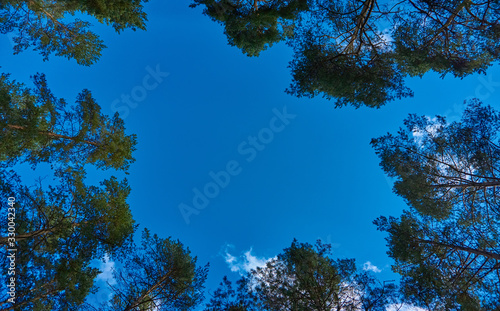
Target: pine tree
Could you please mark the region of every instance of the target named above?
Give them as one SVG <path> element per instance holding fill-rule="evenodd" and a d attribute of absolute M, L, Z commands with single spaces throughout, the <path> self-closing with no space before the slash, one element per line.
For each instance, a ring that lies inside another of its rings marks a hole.
<path fill-rule="evenodd" d="M 331 259 L 331 246 L 318 241 L 314 246 L 307 243 L 300 243 L 294 240 L 289 248 L 284 249 L 282 253 L 267 262 L 265 267 L 258 267 L 238 281 L 238 286 L 236 291 L 232 289 L 231 282 L 225 278 L 206 307 L 205 311 L 251 311 L 255 310 L 278 311 L 297 311 L 316 310 L 320 311 L 341 310 L 385 310 L 388 305 L 396 302 L 397 296 L 396 287 L 392 284 L 386 284 L 379 281 L 371 274 L 365 271 L 361 272 L 357 270 L 354 259 Z"/>
<path fill-rule="evenodd" d="M 348 105 L 359 107 L 363 105 L 377 108 L 391 101 L 413 95 L 404 83 L 405 76 L 422 76 L 430 70 L 444 75 L 451 74 L 457 77 L 464 77 L 473 73 L 483 73 L 495 61 L 500 60 L 500 29 L 498 22 L 499 3 L 493 0 L 479 1 L 436 1 L 420 0 L 391 3 L 374 0 L 345 0 L 341 1 L 319 0 L 306 1 L 298 0 L 283 1 L 273 0 L 265 1 L 193 0 L 193 7 L 202 6 L 204 14 L 223 25 L 229 44 L 237 47 L 250 56 L 258 56 L 260 52 L 279 42 L 285 42 L 294 49 L 294 57 L 290 64 L 293 80 L 287 92 L 293 95 L 311 97 L 321 95 L 334 101 L 337 107 Z"/>
<path fill-rule="evenodd" d="M 16 54 L 31 47 L 38 52 L 47 60 L 51 54 L 77 60 L 77 64 L 91 65 L 99 59 L 102 50 L 105 46 L 100 38 L 96 34 L 89 30 L 91 23 L 74 16 L 75 14 L 93 17 L 102 23 L 112 26 L 118 33 L 126 29 L 145 29 L 146 15 L 143 10 L 143 4 L 148 0 L 124 0 L 112 1 L 98 0 L 94 1 L 64 0 L 53 1 L 41 0 L 22 1 L 18 0 L 8 0 L 0 2 L 0 33 L 5 34 L 10 33 L 14 34 L 13 39 L 15 43 L 14 52 Z"/>
<path fill-rule="evenodd" d="M 116 284 L 111 286 L 113 295 L 109 303 L 102 306 L 97 310 L 103 311 L 110 310 L 116 311 L 163 310 L 190 310 L 203 300 L 203 284 L 206 278 L 208 267 L 196 267 L 197 258 L 191 256 L 189 249 L 185 249 L 181 242 L 169 238 L 163 239 L 151 234 L 146 228 L 143 232 L 140 245 L 135 245 L 128 249 L 120 260 L 120 267 L 113 272 Z"/>
<path fill-rule="evenodd" d="M 64 99 L 56 98 L 48 87 L 44 74 L 38 74 L 33 77 L 35 88 L 30 89 L 21 84 L 14 81 L 10 81 L 6 75 L 0 75 L 0 139 L 2 143 L 0 147 L 0 161 L 4 161 L 10 165 L 20 162 L 27 162 L 34 166 L 39 163 L 44 162 L 54 165 L 64 164 L 69 165 L 90 163 L 102 169 L 112 168 L 126 171 L 134 160 L 131 153 L 135 150 L 136 139 L 135 135 L 126 135 L 123 121 L 116 114 L 111 118 L 102 114 L 100 106 L 96 103 L 89 90 L 84 90 L 78 95 L 74 106 L 69 106 Z"/>
<path fill-rule="evenodd" d="M 469 104 L 460 121 L 448 123 L 444 117 L 429 118 L 412 115 L 405 121 L 405 126 L 395 135 L 389 134 L 371 141 L 381 159 L 381 165 L 388 175 L 397 178 L 393 190 L 405 200 L 410 208 L 399 219 L 382 217 L 375 222 L 380 230 L 388 232 L 389 255 L 395 260 L 394 270 L 402 275 L 402 288 L 406 297 L 414 304 L 435 310 L 495 310 L 500 308 L 500 278 L 500 215 L 498 197 L 500 153 L 499 143 L 500 123 L 500 113 L 474 99 Z"/>
<path fill-rule="evenodd" d="M 130 190 L 125 180 L 119 183 L 115 178 L 103 181 L 100 186 L 85 186 L 84 182 L 84 171 L 68 168 L 56 172 L 56 182 L 45 186 L 41 181 L 33 187 L 25 187 L 18 176 L 12 171 L 0 170 L 0 195 L 6 198 L 15 196 L 14 211 L 15 234 L 12 240 L 11 235 L 0 236 L 2 263 L 9 267 L 7 255 L 12 253 L 11 249 L 15 249 L 15 274 L 11 275 L 5 268 L 1 275 L 1 281 L 6 284 L 10 277 L 16 277 L 16 303 L 10 303 L 5 292 L 0 295 L 0 304 L 4 310 L 71 310 L 82 304 L 89 293 L 93 291 L 93 281 L 99 270 L 90 267 L 92 260 L 104 258 L 105 253 L 113 257 L 125 245 L 129 243 L 135 228 L 129 207 L 125 202 Z M 2 218 L 2 228 L 7 228 L 8 218 Z M 3 204 L 1 210 L 7 216 L 7 209 Z"/>

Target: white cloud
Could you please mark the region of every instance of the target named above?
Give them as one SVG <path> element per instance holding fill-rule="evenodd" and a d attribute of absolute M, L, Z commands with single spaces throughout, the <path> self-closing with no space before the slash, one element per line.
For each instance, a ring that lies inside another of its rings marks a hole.
<path fill-rule="evenodd" d="M 387 306 L 386 311 L 427 311 L 427 309 L 425 309 L 418 307 L 406 304 L 392 304 Z"/>
<path fill-rule="evenodd" d="M 115 266 L 115 262 L 111 260 L 110 259 L 108 255 L 106 254 L 103 261 L 100 264 L 99 270 L 102 272 L 96 277 L 96 280 L 106 282 L 104 283 L 108 283 L 111 285 L 115 285 L 116 281 L 113 276 L 113 271 Z"/>
<path fill-rule="evenodd" d="M 441 129 L 443 125 L 437 122 L 437 118 L 435 117 L 432 118 L 428 116 L 425 116 L 431 124 L 427 125 L 424 129 L 417 128 L 417 127 L 413 129 L 412 134 L 414 138 L 414 140 L 421 148 L 423 145 L 423 140 L 424 136 L 428 135 L 433 136 Z"/>
<path fill-rule="evenodd" d="M 245 257 L 245 261 L 243 265 L 244 270 L 247 271 L 254 270 L 258 267 L 264 267 L 269 259 L 259 258 L 251 254 L 252 250 L 253 249 L 251 249 L 244 253 Z"/>
<path fill-rule="evenodd" d="M 378 267 L 374 265 L 369 261 L 368 261 L 363 264 L 363 270 L 366 271 L 371 271 L 375 273 L 379 273 L 382 271 Z"/>
<path fill-rule="evenodd" d="M 392 33 L 393 33 L 395 29 L 394 27 L 392 28 L 385 28 L 381 31 L 378 34 L 378 35 L 382 42 L 381 42 L 383 45 L 383 50 L 387 51 L 388 52 L 393 51 L 394 47 L 393 49 L 394 38 L 392 37 Z"/>
<path fill-rule="evenodd" d="M 254 270 L 258 267 L 265 267 L 267 262 L 274 258 L 269 258 L 259 257 L 252 254 L 252 248 L 245 252 L 241 255 L 237 257 L 230 254 L 227 248 L 232 245 L 227 245 L 224 255 L 225 260 L 232 272 L 238 272 L 243 275 L 252 270 Z"/>

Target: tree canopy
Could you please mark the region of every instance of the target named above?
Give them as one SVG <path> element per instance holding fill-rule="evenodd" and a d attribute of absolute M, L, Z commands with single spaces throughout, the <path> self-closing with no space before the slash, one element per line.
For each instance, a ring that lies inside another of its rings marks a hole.
<path fill-rule="evenodd" d="M 113 274 L 116 281 L 116 285 L 110 285 L 113 294 L 111 300 L 97 310 L 129 311 L 150 310 L 190 310 L 203 299 L 203 286 L 208 270 L 208 265 L 201 267 L 196 266 L 197 257 L 191 256 L 189 249 L 185 249 L 181 243 L 170 238 L 162 239 L 144 229 L 140 245 L 128 248 L 120 262 L 120 268 L 115 269 Z"/>
<path fill-rule="evenodd" d="M 395 286 L 391 283 L 387 284 L 379 281 L 369 272 L 357 270 L 354 259 L 331 259 L 330 246 L 319 241 L 314 246 L 307 243 L 300 243 L 294 240 L 289 248 L 284 249 L 283 253 L 268 261 L 265 267 L 259 267 L 238 281 L 238 291 L 233 290 L 229 281 L 225 278 L 207 306 L 205 311 L 230 310 L 268 310 L 279 311 L 288 310 L 292 311 L 307 310 L 386 310 L 386 306 L 396 302 L 397 295 Z"/>
<path fill-rule="evenodd" d="M 112 168 L 126 171 L 134 160 L 131 153 L 135 150 L 136 140 L 136 135 L 126 135 L 123 120 L 119 118 L 117 113 L 111 118 L 101 113 L 101 109 L 89 90 L 84 90 L 77 96 L 75 105 L 70 105 L 63 99 L 58 98 L 52 93 L 47 84 L 45 75 L 39 73 L 33 77 L 35 88 L 31 89 L 14 81 L 10 81 L 7 75 L 0 75 L 0 139 L 2 143 L 0 147 L 0 160 L 12 165 L 18 162 L 28 162 L 34 166 L 38 163 L 44 162 L 57 165 L 57 163 L 76 164 L 90 163 L 99 168 Z"/>
<path fill-rule="evenodd" d="M 8 0 L 0 2 L 0 34 L 13 33 L 14 49 L 15 54 L 32 47 L 37 51 L 47 60 L 51 54 L 76 60 L 79 65 L 91 65 L 99 59 L 102 50 L 105 46 L 99 36 L 90 30 L 91 23 L 80 18 L 88 16 L 95 18 L 98 22 L 110 25 L 118 32 L 127 29 L 145 29 L 146 16 L 142 5 L 149 0 L 124 0 L 112 1 L 98 0 L 94 1 L 64 0 L 53 1 L 41 0 L 22 1 L 18 0 Z"/>
<path fill-rule="evenodd" d="M 340 1 L 318 0 L 261 1 L 217 0 L 193 0 L 192 7 L 203 6 L 203 13 L 215 21 L 222 24 L 230 45 L 236 46 L 249 56 L 258 56 L 260 52 L 279 42 L 285 42 L 294 49 L 294 57 L 290 64 L 293 82 L 287 92 L 299 97 L 311 97 L 319 95 L 335 100 L 336 107 L 347 105 L 377 107 L 396 99 L 412 96 L 413 92 L 404 85 L 404 76 L 421 76 L 430 71 L 462 77 L 472 73 L 483 72 L 493 62 L 499 59 L 500 30 L 498 23 L 500 4 L 496 1 L 433 1 L 419 0 L 407 1 L 347 0 Z"/>
<path fill-rule="evenodd" d="M 0 195 L 5 198 L 16 197 L 14 216 L 16 227 L 15 243 L 10 243 L 9 235 L 0 237 L 0 251 L 4 266 L 8 267 L 8 255 L 12 253 L 9 249 L 17 249 L 14 275 L 2 273 L 2 281 L 6 284 L 10 277 L 16 277 L 16 303 L 9 302 L 5 291 L 0 297 L 0 305 L 8 305 L 1 310 L 71 310 L 83 303 L 87 295 L 94 290 L 93 281 L 98 273 L 97 269 L 91 267 L 92 260 L 100 259 L 106 254 L 113 255 L 131 239 L 135 226 L 126 200 L 130 190 L 126 181 L 118 182 L 115 177 L 101 182 L 100 186 L 85 186 L 84 181 L 84 171 L 69 168 L 56 172 L 58 182 L 53 185 L 46 185 L 41 181 L 33 187 L 27 187 L 22 184 L 18 175 L 12 171 L 0 171 Z M 8 217 L 2 220 L 2 228 L 7 228 Z M 7 216 L 7 209 L 2 205 L 1 211 Z"/>
<path fill-rule="evenodd" d="M 499 139 L 500 113 L 474 99 L 469 104 L 460 121 L 448 123 L 444 117 L 429 118 L 412 115 L 405 121 L 405 126 L 395 135 L 388 134 L 371 142 L 381 159 L 381 165 L 388 175 L 397 178 L 393 190 L 406 200 L 410 208 L 399 219 L 382 217 L 376 220 L 378 228 L 389 233 L 388 241 L 389 255 L 397 261 L 393 269 L 402 275 L 402 288 L 405 295 L 413 303 L 434 310 L 492 310 L 500 308 L 500 278 L 500 213 L 498 207 L 497 195 L 500 184 L 498 173 L 500 154 Z"/>
<path fill-rule="evenodd" d="M 2 231 L 0 238 L 2 262 L 7 267 L 11 249 L 17 249 L 15 276 L 4 272 L 1 277 L 4 283 L 15 277 L 17 297 L 13 303 L 5 293 L 0 296 L 1 310 L 74 310 L 84 302 L 88 294 L 96 290 L 93 282 L 99 271 L 91 266 L 92 261 L 101 259 L 106 255 L 113 256 L 126 244 L 130 243 L 135 227 L 127 200 L 130 190 L 126 180 L 119 181 L 115 176 L 104 180 L 97 186 L 86 185 L 86 165 L 92 165 L 100 169 L 113 169 L 127 172 L 134 159 L 131 153 L 135 150 L 136 136 L 125 134 L 124 122 L 116 115 L 112 118 L 101 113 L 101 109 L 88 90 L 83 90 L 77 97 L 74 106 L 52 94 L 42 73 L 33 77 L 35 88 L 29 88 L 3 74 L 0 77 L 0 173 L 0 195 L 4 198 L 15 197 L 15 241 L 12 246 L 9 242 L 11 236 Z M 14 171 L 23 163 L 29 163 L 34 170 L 41 163 L 50 163 L 52 180 L 40 179 L 33 185 L 26 186 Z M 8 217 L 1 219 L 2 228 L 7 228 Z M 0 208 L 6 216 L 8 205 L 2 204 Z"/>

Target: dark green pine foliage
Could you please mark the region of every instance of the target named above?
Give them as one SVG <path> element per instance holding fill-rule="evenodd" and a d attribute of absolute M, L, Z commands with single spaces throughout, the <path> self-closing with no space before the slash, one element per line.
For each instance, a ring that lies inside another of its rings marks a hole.
<path fill-rule="evenodd" d="M 401 291 L 407 303 L 430 310 L 498 310 L 500 293 L 499 265 L 500 257 L 498 250 L 498 228 L 492 229 L 490 224 L 481 223 L 466 225 L 462 224 L 463 220 L 458 221 L 450 219 L 440 221 L 428 216 L 423 216 L 414 211 L 405 211 L 400 218 L 391 218 L 379 217 L 375 222 L 379 229 L 388 233 L 389 256 L 396 260 L 392 270 L 401 275 Z M 457 211 L 455 217 L 461 217 Z"/>
<path fill-rule="evenodd" d="M 402 288 L 406 297 L 414 304 L 435 310 L 495 310 L 499 308 L 500 294 L 500 217 L 498 197 L 500 153 L 499 143 L 500 113 L 474 99 L 468 105 L 460 121 L 449 123 L 442 117 L 434 118 L 411 116 L 405 121 L 405 127 L 396 135 L 388 134 L 371 142 L 381 159 L 381 166 L 391 176 L 396 178 L 394 189 L 397 194 L 403 197 L 410 207 L 399 219 L 381 217 L 376 222 L 380 230 L 388 232 L 389 255 L 396 260 L 394 270 L 402 275 Z"/>
<path fill-rule="evenodd" d="M 267 262 L 266 267 L 259 267 L 238 281 L 238 287 L 237 291 L 232 290 L 230 282 L 225 278 L 220 288 L 213 294 L 213 298 L 207 306 L 206 311 L 230 310 L 239 311 L 261 310 L 276 311 L 297 311 L 316 310 L 320 311 L 341 310 L 385 310 L 388 305 L 396 302 L 397 297 L 396 288 L 393 284 L 381 283 L 368 272 L 361 272 L 357 270 L 353 259 L 331 259 L 330 246 L 318 241 L 315 246 L 305 243 L 298 243 L 295 239 L 291 246 L 276 257 Z"/>
<path fill-rule="evenodd" d="M 314 97 L 318 95 L 334 100 L 337 107 L 348 105 L 359 107 L 364 105 L 377 108 L 391 101 L 411 96 L 412 92 L 404 84 L 405 76 L 421 76 L 430 71 L 462 77 L 475 73 L 484 73 L 491 63 L 500 59 L 500 29 L 498 22 L 500 3 L 494 0 L 478 1 L 436 1 L 420 0 L 391 3 L 375 0 L 352 0 L 332 1 L 328 0 L 284 1 L 282 5 L 275 5 L 275 1 L 193 0 L 193 6 L 204 6 L 204 14 L 224 25 L 229 44 L 239 47 L 246 55 L 255 56 L 274 43 L 284 41 L 294 49 L 294 57 L 290 64 L 293 80 L 287 92 L 296 96 Z M 282 12 L 287 7 L 287 15 Z"/>
<path fill-rule="evenodd" d="M 113 295 L 108 303 L 96 308 L 89 306 L 89 310 L 137 311 L 142 310 L 190 310 L 203 300 L 203 286 L 208 270 L 208 265 L 204 267 L 196 267 L 197 258 L 191 256 L 189 249 L 185 249 L 181 243 L 170 238 L 162 239 L 144 229 L 140 245 L 129 245 L 122 250 L 118 267 L 113 273 L 117 284 L 110 285 Z"/>
<path fill-rule="evenodd" d="M 293 47 L 295 54 L 294 58 L 290 64 L 293 80 L 287 93 L 300 97 L 304 96 L 311 97 L 322 95 L 328 99 L 333 99 L 337 107 L 348 105 L 356 107 L 365 106 L 377 108 L 390 101 L 414 95 L 404 84 L 404 74 L 400 72 L 394 62 L 390 43 L 382 34 L 377 24 L 384 22 L 385 16 L 378 13 L 377 1 L 348 1 L 334 2 L 326 1 L 315 1 L 309 12 L 300 16 L 296 23 L 293 34 L 288 44 Z"/>
<path fill-rule="evenodd" d="M 473 73 L 483 73 L 495 61 L 499 59 L 500 45 L 500 27 L 498 23 L 498 15 L 500 11 L 500 3 L 496 1 L 465 1 L 461 0 L 445 1 L 437 1 L 419 0 L 412 2 L 411 10 L 403 11 L 395 15 L 394 21 L 398 28 L 394 33 L 396 61 L 402 70 L 412 76 L 421 76 L 430 70 L 440 73 L 444 77 L 447 73 L 462 78 Z"/>
<path fill-rule="evenodd" d="M 45 162 L 57 165 L 72 165 L 90 163 L 101 169 L 113 168 L 126 171 L 134 160 L 131 153 L 135 150 L 136 140 L 135 135 L 126 135 L 123 120 L 116 114 L 111 118 L 101 113 L 101 109 L 88 90 L 84 90 L 77 96 L 75 105 L 71 106 L 64 100 L 54 96 L 48 87 L 44 74 L 36 74 L 33 79 L 35 85 L 34 89 L 30 89 L 21 84 L 14 81 L 10 81 L 6 75 L 0 75 L 0 139 L 2 143 L 0 147 L 0 160 L 12 164 L 19 162 L 27 162 L 34 166 L 38 163 Z"/>
<path fill-rule="evenodd" d="M 292 0 L 280 1 L 276 0 L 266 1 L 254 0 L 256 1 L 236 1 L 224 0 L 220 1 L 212 0 L 195 0 L 191 7 L 204 6 L 203 12 L 213 20 L 224 25 L 225 33 L 228 38 L 229 44 L 237 47 L 249 56 L 258 56 L 261 52 L 274 44 L 284 40 L 289 35 L 291 30 L 290 20 L 295 19 L 298 13 L 308 9 L 307 0 Z"/>
<path fill-rule="evenodd" d="M 447 123 L 445 118 L 438 116 L 434 119 L 423 116 L 410 115 L 405 121 L 405 126 L 396 135 L 388 134 L 377 139 L 373 139 L 371 143 L 381 160 L 381 166 L 389 176 L 397 178 L 394 187 L 395 192 L 404 198 L 409 205 L 421 213 L 432 216 L 437 219 L 446 218 L 455 206 L 467 203 L 464 199 L 476 201 L 480 200 L 487 202 L 489 198 L 495 196 L 496 187 L 500 185 L 498 174 L 500 155 L 498 144 L 500 125 L 499 113 L 489 106 L 485 106 L 475 99 L 468 104 L 460 122 Z"/>
<path fill-rule="evenodd" d="M 234 290 L 231 283 L 225 275 L 218 289 L 213 293 L 209 303 L 208 302 L 204 311 L 258 311 L 265 310 L 256 294 L 252 290 L 249 277 L 244 277 L 237 281 L 237 289 Z"/>
<path fill-rule="evenodd" d="M 364 106 L 378 108 L 388 102 L 406 97 L 413 96 L 412 91 L 405 86 L 403 76 L 396 68 L 389 55 L 377 55 L 368 61 L 357 55 L 341 55 L 334 50 L 330 50 L 320 43 L 315 43 L 304 47 L 298 54 L 291 64 L 293 79 L 292 83 L 287 93 L 300 97 L 306 97 L 310 98 L 321 95 L 328 99 L 334 99 L 336 107 L 351 105 L 357 108 Z"/>
<path fill-rule="evenodd" d="M 105 46 L 96 34 L 89 30 L 91 23 L 74 16 L 86 15 L 95 18 L 101 23 L 110 25 L 118 32 L 127 29 L 145 29 L 146 15 L 143 11 L 143 4 L 148 0 L 125 0 L 111 1 L 99 0 L 93 1 L 71 0 L 59 0 L 55 1 L 39 0 L 22 1 L 16 0 L 8 0 L 0 2 L 0 33 L 5 34 L 12 33 L 15 44 L 14 53 L 18 53 L 31 47 L 42 55 L 46 61 L 51 54 L 77 60 L 77 64 L 91 65 L 99 59 L 102 50 Z"/>
<path fill-rule="evenodd" d="M 258 284 L 256 290 L 265 307 L 270 310 L 294 310 L 298 311 L 313 310 L 351 309 L 372 310 L 385 310 L 385 305 L 390 301 L 395 289 L 393 285 L 384 286 L 366 272 L 357 272 L 354 259 L 331 259 L 330 246 L 319 241 L 314 246 L 307 243 L 299 243 L 295 240 L 290 247 L 286 249 L 274 259 L 267 263 L 266 267 L 257 269 L 252 275 Z"/>
<path fill-rule="evenodd" d="M 126 199 L 130 191 L 126 181 L 119 182 L 114 178 L 101 182 L 100 186 L 86 186 L 83 182 L 85 176 L 82 169 L 67 169 L 56 172 L 57 181 L 52 185 L 46 185 L 41 181 L 33 187 L 27 187 L 21 184 L 20 178 L 12 171 L 0 170 L 0 196 L 7 198 L 12 196 L 16 198 L 15 205 L 16 243 L 13 247 L 3 231 L 0 237 L 0 250 L 2 263 L 7 267 L 7 248 L 16 248 L 16 300 L 14 305 L 8 302 L 7 292 L 0 293 L 0 305 L 3 310 L 73 310 L 84 302 L 87 295 L 93 291 L 93 281 L 99 270 L 90 267 L 92 260 L 103 258 L 105 254 L 115 256 L 120 248 L 130 242 L 135 226 Z M 10 276 L 5 268 L 1 275 L 2 282 L 6 284 Z M 7 228 L 7 218 L 3 217 L 1 228 Z M 7 215 L 6 205 L 2 205 L 1 212 Z"/>

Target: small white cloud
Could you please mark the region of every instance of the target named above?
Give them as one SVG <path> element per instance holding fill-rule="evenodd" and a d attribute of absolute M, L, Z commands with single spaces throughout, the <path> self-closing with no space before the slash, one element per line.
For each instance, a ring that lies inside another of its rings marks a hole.
<path fill-rule="evenodd" d="M 237 261 L 236 257 L 235 257 L 230 254 L 226 252 L 225 256 L 225 260 L 228 264 L 232 272 L 238 272 L 238 271 L 240 268 L 237 262 Z"/>
<path fill-rule="evenodd" d="M 225 259 L 228 264 L 231 264 L 235 262 L 236 261 L 236 257 L 235 257 L 228 253 L 226 253 L 225 258 Z"/>
<path fill-rule="evenodd" d="M 391 304 L 387 306 L 386 311 L 426 311 L 428 310 L 418 307 L 407 304 Z"/>
<path fill-rule="evenodd" d="M 393 31 L 394 33 L 394 28 L 386 28 L 379 32 L 378 35 L 382 42 L 381 42 L 383 45 L 383 50 L 387 51 L 391 51 L 395 48 L 393 48 L 394 39 L 392 36 Z"/>
<path fill-rule="evenodd" d="M 243 269 L 248 272 L 252 270 L 254 270 L 258 267 L 265 267 L 267 262 L 269 261 L 269 259 L 261 258 L 251 255 L 252 249 L 251 249 L 244 253 L 245 257 L 245 261 L 243 265 Z"/>
<path fill-rule="evenodd" d="M 100 264 L 99 270 L 102 272 L 96 277 L 96 280 L 100 280 L 104 282 L 108 283 L 111 285 L 115 285 L 116 281 L 113 276 L 113 271 L 115 266 L 115 262 L 111 260 L 110 259 L 108 255 L 106 254 L 103 261 Z"/>
<path fill-rule="evenodd" d="M 230 254 L 228 250 L 227 251 L 228 246 L 227 246 L 224 254 L 224 258 L 229 267 L 232 272 L 238 272 L 243 275 L 247 273 L 260 267 L 265 267 L 268 261 L 272 260 L 273 258 L 258 257 L 252 254 L 252 248 L 241 255 L 237 257 Z"/>
<path fill-rule="evenodd" d="M 379 273 L 382 271 L 378 267 L 374 265 L 369 261 L 368 261 L 363 264 L 363 270 L 366 271 L 371 271 L 375 273 Z"/>
<path fill-rule="evenodd" d="M 428 116 L 424 116 L 432 123 L 425 127 L 425 129 L 415 128 L 412 130 L 412 134 L 415 142 L 420 146 L 422 146 L 423 142 L 424 136 L 428 135 L 433 136 L 441 129 L 443 125 L 437 122 L 437 118 L 435 117 L 432 118 Z"/>

